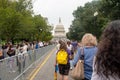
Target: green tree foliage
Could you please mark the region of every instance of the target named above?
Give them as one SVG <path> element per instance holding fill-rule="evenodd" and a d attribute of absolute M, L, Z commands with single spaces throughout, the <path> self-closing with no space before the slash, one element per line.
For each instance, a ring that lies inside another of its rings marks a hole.
<path fill-rule="evenodd" d="M 119 19 L 119 9 L 120 7 L 118 7 L 119 5 L 119 1 L 117 0 L 96 0 L 85 4 L 85 6 L 81 7 L 83 6 L 78 7 L 77 10 L 76 9 L 73 13 L 74 19 L 71 26 L 70 26 L 68 34 L 67 32 L 67 37 L 70 39 L 81 40 L 82 36 L 86 33 L 91 33 L 97 37 L 99 39 L 104 28 L 104 27 L 108 21 L 116 19 Z M 95 16 L 94 13 L 96 12 L 99 14 Z M 113 4 L 114 2 L 114 6 Z M 117 4 L 117 8 L 116 6 Z"/>
<path fill-rule="evenodd" d="M 105 17 L 109 19 L 109 20 L 113 20 L 120 19 L 120 14 L 119 16 L 120 12 L 120 0 L 101 0 L 101 6 L 99 10 L 103 15 Z"/>
<path fill-rule="evenodd" d="M 36 15 L 35 17 L 34 15 L 34 20 L 35 28 L 36 36 L 37 40 L 46 41 L 47 40 L 48 42 L 48 39 L 44 39 L 47 37 L 52 36 L 51 32 L 50 32 L 51 30 L 51 26 L 48 25 L 45 19 L 46 18 L 44 18 L 40 15 Z M 49 38 L 50 41 L 51 38 Z M 48 34 L 49 32 L 49 36 Z"/>
<path fill-rule="evenodd" d="M 47 41 L 51 39 L 52 34 L 50 34 L 51 28 L 52 27 L 48 25 L 46 21 L 41 15 L 37 15 L 33 16 L 34 15 L 32 9 L 32 5 L 31 1 L 33 0 L 15 0 L 17 1 L 9 0 L 0 0 L 0 35 L 2 40 L 6 40 L 8 41 L 13 40 L 11 41 L 18 40 L 26 40 L 30 41 L 37 40 L 42 40 L 40 36 L 43 36 L 43 33 L 45 37 L 51 37 L 47 39 L 43 39 L 43 40 L 47 40 Z M 47 34 L 48 32 L 49 34 L 49 35 Z"/>
<path fill-rule="evenodd" d="M 7 9 L 0 9 L 0 19 L 1 23 L 0 21 L 0 27 L 1 37 L 2 37 L 9 41 L 9 40 L 13 40 L 17 35 L 19 32 L 20 28 L 21 29 L 20 25 L 21 27 L 21 14 L 20 14 L 14 10 L 10 8 L 5 8 Z"/>
<path fill-rule="evenodd" d="M 68 33 L 68 37 L 72 39 L 79 40 L 80 40 L 85 33 L 91 33 L 98 37 L 100 36 L 101 32 L 101 28 L 102 26 L 97 24 L 99 24 L 99 20 L 100 22 L 101 20 L 97 18 L 100 16 L 96 15 L 98 16 L 94 16 L 94 14 L 97 10 L 98 11 L 99 4 L 98 1 L 94 1 L 90 3 L 86 3 L 84 7 L 81 6 L 77 8 L 77 10 L 73 12 L 73 15 L 75 18 L 73 21 L 71 26 L 69 30 L 71 32 Z"/>

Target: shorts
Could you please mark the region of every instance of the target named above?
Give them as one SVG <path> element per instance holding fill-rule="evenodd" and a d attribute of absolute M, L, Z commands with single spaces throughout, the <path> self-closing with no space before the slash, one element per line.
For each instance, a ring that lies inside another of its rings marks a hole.
<path fill-rule="evenodd" d="M 59 69 L 59 73 L 62 75 L 68 75 L 69 74 L 70 64 L 71 63 L 69 63 L 65 65 L 61 64 L 58 65 Z"/>

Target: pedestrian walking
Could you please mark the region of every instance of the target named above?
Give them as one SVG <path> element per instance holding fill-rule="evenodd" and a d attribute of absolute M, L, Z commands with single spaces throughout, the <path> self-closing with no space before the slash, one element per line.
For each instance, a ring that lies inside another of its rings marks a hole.
<path fill-rule="evenodd" d="M 54 76 L 54 80 L 57 80 L 57 75 L 58 71 L 59 71 L 57 62 L 55 60 L 55 69 Z M 60 44 L 64 41 L 60 40 L 59 40 L 56 47 L 56 53 L 55 51 L 56 55 L 59 50 L 60 46 Z"/>
<path fill-rule="evenodd" d="M 70 69 L 72 69 L 73 68 L 72 61 L 74 57 L 74 54 L 73 47 L 70 41 L 67 41 L 67 50 L 68 48 L 71 52 L 70 61 Z"/>
<path fill-rule="evenodd" d="M 94 60 L 96 61 L 94 61 L 93 70 L 92 79 L 90 80 L 120 80 L 120 20 L 115 20 L 117 21 L 113 21 L 109 23 L 103 32 L 101 37 L 100 42 L 98 45 L 98 51 L 96 56 Z"/>
<path fill-rule="evenodd" d="M 58 64 L 59 72 L 60 73 L 59 80 L 68 80 L 68 75 L 70 67 L 70 61 L 69 63 L 70 57 L 69 57 L 71 54 L 70 50 L 67 49 L 67 46 L 65 42 L 61 42 L 60 45 L 58 52 L 56 54 L 56 64 Z"/>
<path fill-rule="evenodd" d="M 56 51 L 58 51 L 60 47 L 60 44 L 64 41 L 60 40 L 59 40 L 56 47 Z"/>
<path fill-rule="evenodd" d="M 97 46 L 96 48 L 97 44 L 97 41 L 95 37 L 90 33 L 86 33 L 83 37 L 81 43 L 83 47 L 79 47 L 77 50 L 77 54 L 76 52 L 73 62 L 74 67 L 77 63 L 79 59 L 84 59 L 84 80 L 91 80 L 92 72 L 93 72 L 92 68 L 94 55 L 95 55 L 97 51 Z"/>

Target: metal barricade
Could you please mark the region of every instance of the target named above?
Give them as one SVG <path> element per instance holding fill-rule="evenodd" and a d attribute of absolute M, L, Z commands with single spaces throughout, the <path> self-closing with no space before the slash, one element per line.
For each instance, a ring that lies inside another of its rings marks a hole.
<path fill-rule="evenodd" d="M 8 57 L 2 60 L 0 60 L 0 80 L 27 80 L 27 76 L 31 73 L 32 70 L 36 68 L 36 66 L 39 62 L 42 57 L 43 56 L 48 52 L 56 46 L 54 45 L 48 45 L 50 46 L 43 47 L 35 50 L 31 50 L 24 54 L 17 55 L 10 57 Z"/>

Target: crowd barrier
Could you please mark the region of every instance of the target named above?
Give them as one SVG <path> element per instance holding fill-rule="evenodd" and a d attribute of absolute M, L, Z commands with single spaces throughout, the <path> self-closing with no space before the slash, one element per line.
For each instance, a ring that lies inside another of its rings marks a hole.
<path fill-rule="evenodd" d="M 38 49 L 27 51 L 29 52 L 20 55 L 16 55 L 11 57 L 8 57 L 4 59 L 0 60 L 0 80 L 27 80 L 28 75 L 34 70 L 32 69 L 35 69 L 37 64 L 38 64 L 42 57 L 43 56 L 48 52 L 54 48 L 56 46 L 54 45 L 48 45 L 50 46 L 46 46 Z"/>

